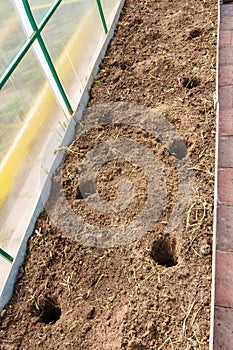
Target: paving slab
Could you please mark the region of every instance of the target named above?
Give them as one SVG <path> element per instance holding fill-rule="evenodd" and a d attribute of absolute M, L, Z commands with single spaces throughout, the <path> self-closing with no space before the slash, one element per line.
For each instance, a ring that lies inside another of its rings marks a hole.
<path fill-rule="evenodd" d="M 233 39 L 232 35 L 232 31 L 227 30 L 223 31 L 223 29 L 220 33 L 220 48 L 230 46 L 232 45 L 232 41 Z"/>
<path fill-rule="evenodd" d="M 233 252 L 233 206 L 226 205 L 224 204 L 220 204 L 217 209 L 217 234 L 218 232 L 217 239 L 217 247 L 216 245 L 217 250 L 224 251 L 229 251 Z"/>
<path fill-rule="evenodd" d="M 212 324 L 213 339 L 210 343 L 210 349 L 219 350 L 233 350 L 233 1 L 232 3 L 220 4 L 220 19 L 219 30 L 218 53 L 218 69 L 217 86 L 218 104 L 217 108 L 218 118 L 217 117 L 218 124 L 216 168 L 216 189 L 215 200 L 216 212 L 215 219 L 216 237 L 213 239 L 216 244 L 213 262 L 215 266 L 213 266 L 213 288 L 214 292 L 212 309 L 214 316 L 214 320 Z"/>
<path fill-rule="evenodd" d="M 223 86 L 219 87 L 219 108 L 220 110 L 231 109 L 233 108 L 233 86 L 231 85 L 227 86 Z"/>
<path fill-rule="evenodd" d="M 213 346 L 214 350 L 231 350 L 233 349 L 232 345 L 233 337 L 233 310 L 230 308 L 219 307 L 215 307 L 215 313 L 214 332 L 215 336 L 214 338 L 214 342 Z"/>
<path fill-rule="evenodd" d="M 219 139 L 219 155 L 218 164 L 220 168 L 229 168 L 233 167 L 233 136 L 229 136 L 228 135 L 224 136 L 220 136 Z"/>
<path fill-rule="evenodd" d="M 226 110 L 225 108 L 220 111 L 219 112 L 219 135 L 221 136 L 226 135 L 230 136 L 233 135 L 233 108 L 227 109 Z"/>
<path fill-rule="evenodd" d="M 229 307 L 233 307 L 233 292 L 232 294 L 233 286 L 233 252 L 217 251 L 216 254 L 216 265 L 215 288 L 215 306 Z M 233 328 L 232 326 L 232 330 L 233 332 Z"/>
<path fill-rule="evenodd" d="M 218 173 L 218 199 L 219 203 L 226 203 L 230 205 L 233 205 L 233 168 L 219 168 Z"/>
<path fill-rule="evenodd" d="M 219 86 L 228 86 L 233 84 L 233 65 L 231 64 L 229 65 L 225 65 L 222 67 L 221 68 L 219 76 Z"/>

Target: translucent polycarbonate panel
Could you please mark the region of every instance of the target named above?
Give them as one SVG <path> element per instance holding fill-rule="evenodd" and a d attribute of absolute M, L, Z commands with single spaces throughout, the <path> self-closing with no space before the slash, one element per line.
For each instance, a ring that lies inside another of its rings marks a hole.
<path fill-rule="evenodd" d="M 14 58 L 16 54 L 23 45 L 27 39 L 27 38 L 21 25 L 20 19 L 18 17 L 17 12 L 13 5 L 13 2 L 9 0 L 0 0 L 0 27 L 1 31 L 0 38 L 0 76 L 5 71 L 10 61 Z"/>
<path fill-rule="evenodd" d="M 64 1 L 59 7 L 51 20 L 43 31 L 42 36 L 54 63 L 56 69 L 71 102 L 73 108 L 76 109 L 77 93 L 84 85 L 90 73 L 92 61 L 94 58 L 98 45 L 105 39 L 105 32 L 100 17 L 96 0 L 85 0 L 81 1 Z"/>
<path fill-rule="evenodd" d="M 42 33 L 43 38 L 48 48 L 50 53 L 53 57 L 57 59 L 61 54 L 66 45 L 69 41 L 82 19 L 82 17 L 85 13 L 89 6 L 89 3 L 94 1 L 87 0 L 77 1 L 63 1 L 58 8 L 46 26 Z"/>
<path fill-rule="evenodd" d="M 38 25 L 47 12 L 56 1 L 57 0 L 30 0 L 28 1 L 34 17 Z"/>
<path fill-rule="evenodd" d="M 42 90 L 45 85 L 45 79 L 42 70 L 34 56 L 33 48 L 30 50 L 23 59 L 16 69 L 11 77 L 0 91 L 0 161 L 3 159 L 22 127 L 24 127 L 30 111 L 32 111 L 33 107 L 36 103 Z M 34 109 L 35 116 L 41 117 L 40 116 L 41 111 Z"/>
<path fill-rule="evenodd" d="M 101 2 L 103 10 L 104 15 L 106 19 L 107 24 L 108 22 L 109 17 L 112 13 L 112 11 L 117 7 L 115 6 L 120 4 L 120 0 L 101 0 Z"/>
<path fill-rule="evenodd" d="M 51 167 L 57 154 L 56 151 L 60 145 L 62 137 L 64 133 L 61 124 L 64 126 L 67 121 L 62 111 L 58 105 L 48 85 L 42 83 L 42 89 L 38 96 L 36 94 L 34 100 L 31 105 L 37 107 L 37 114 L 34 114 L 34 120 L 39 120 L 39 128 L 36 129 L 36 123 L 30 122 L 34 124 L 29 131 L 33 131 L 34 135 L 33 141 L 22 156 L 20 150 L 17 154 L 17 150 L 22 146 L 22 142 L 18 142 L 14 156 L 16 160 L 11 166 L 15 181 L 13 182 L 12 186 L 8 187 L 8 195 L 4 207 L 0 207 L 0 247 L 15 258 L 17 256 L 23 256 L 24 250 L 22 247 L 22 242 L 32 219 L 33 213 L 38 213 L 37 208 L 42 189 L 47 178 L 47 172 Z M 0 257 L 0 293 L 10 270 L 11 264 Z M 9 178 L 3 183 L 2 176 L 5 180 L 4 170 L 1 174 L 1 180 L 4 185 L 4 189 L 0 186 L 0 200 L 9 182 Z M 28 141 L 28 137 L 23 137 L 23 145 Z M 18 155 L 22 157 L 18 159 Z M 51 146 L 51 139 L 53 143 Z"/>
<path fill-rule="evenodd" d="M 37 23 L 38 25 L 42 19 L 46 14 L 51 7 L 56 3 L 57 3 L 57 0 L 30 0 L 28 1 L 32 11 L 34 17 Z M 87 1 L 85 0 L 63 0 L 62 3 L 64 5 L 68 5 L 68 6 L 73 3 L 84 3 Z M 59 7 L 61 5 L 60 3 Z"/>

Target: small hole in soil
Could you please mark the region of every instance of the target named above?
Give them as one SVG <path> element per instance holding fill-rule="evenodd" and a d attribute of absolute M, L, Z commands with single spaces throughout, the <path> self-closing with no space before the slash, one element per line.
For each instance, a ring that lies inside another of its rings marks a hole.
<path fill-rule="evenodd" d="M 164 239 L 160 239 L 154 242 L 154 243 L 150 254 L 154 261 L 159 265 L 167 267 L 171 267 L 177 265 L 177 260 L 174 251 L 175 246 L 175 242 L 174 239 L 172 243 Z"/>
<path fill-rule="evenodd" d="M 76 195 L 76 199 L 80 199 L 78 200 L 83 199 L 83 197 L 80 191 L 79 186 L 77 189 Z"/>
<path fill-rule="evenodd" d="M 87 319 L 90 320 L 94 318 L 96 313 L 96 311 L 94 307 L 87 313 Z"/>
<path fill-rule="evenodd" d="M 40 317 L 42 322 L 46 324 L 55 324 L 60 317 L 61 315 L 61 308 L 53 302 L 50 300 L 46 300 Z"/>
<path fill-rule="evenodd" d="M 192 29 L 189 34 L 189 38 L 192 38 L 190 39 L 198 37 L 201 35 L 201 30 L 199 29 Z"/>
<path fill-rule="evenodd" d="M 187 153 L 187 150 L 185 145 L 183 141 L 175 138 L 169 148 L 170 155 L 171 154 L 176 158 L 180 160 L 181 160 L 186 157 Z"/>
<path fill-rule="evenodd" d="M 132 23 L 132 25 L 138 26 L 139 25 L 143 23 L 143 20 L 140 18 L 135 18 Z"/>
<path fill-rule="evenodd" d="M 126 62 L 122 62 L 121 61 L 120 66 L 122 70 L 126 70 L 128 65 L 127 64 Z"/>
<path fill-rule="evenodd" d="M 94 182 L 90 180 L 88 180 L 84 182 L 83 181 L 82 186 L 80 190 L 80 186 L 78 186 L 76 194 L 76 199 L 84 199 L 88 197 L 94 193 L 96 192 L 96 188 Z"/>
<path fill-rule="evenodd" d="M 199 85 L 199 81 L 196 77 L 192 77 L 188 78 L 187 77 L 183 78 L 183 87 L 188 88 L 186 89 L 191 89 L 198 86 Z"/>

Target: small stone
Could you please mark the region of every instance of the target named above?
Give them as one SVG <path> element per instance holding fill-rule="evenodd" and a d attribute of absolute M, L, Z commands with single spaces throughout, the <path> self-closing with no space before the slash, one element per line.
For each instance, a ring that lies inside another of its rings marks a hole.
<path fill-rule="evenodd" d="M 193 348 L 197 348 L 198 346 L 197 340 L 196 342 L 195 339 L 192 343 Z"/>
<path fill-rule="evenodd" d="M 211 250 L 211 248 L 209 244 L 205 244 L 201 246 L 200 249 L 200 253 L 205 256 L 209 254 L 210 254 Z"/>
<path fill-rule="evenodd" d="M 4 317 L 4 316 L 6 312 L 6 310 L 3 310 L 0 315 L 2 316 L 0 317 Z"/>

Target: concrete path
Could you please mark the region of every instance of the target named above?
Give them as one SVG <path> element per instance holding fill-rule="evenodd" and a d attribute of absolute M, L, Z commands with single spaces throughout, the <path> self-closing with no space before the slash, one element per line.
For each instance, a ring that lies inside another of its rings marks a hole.
<path fill-rule="evenodd" d="M 218 160 L 218 173 L 217 196 L 218 200 L 216 229 L 217 233 L 216 240 L 216 265 L 215 288 L 215 305 L 214 328 L 214 341 L 213 350 L 233 350 L 233 3 L 220 4 L 220 21 L 219 44 L 219 67 L 218 84 L 219 94 L 218 98 L 219 102 L 219 134 L 218 139 L 219 143 Z"/>

